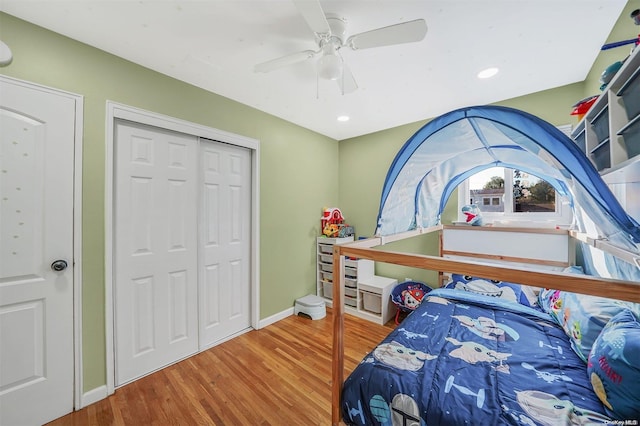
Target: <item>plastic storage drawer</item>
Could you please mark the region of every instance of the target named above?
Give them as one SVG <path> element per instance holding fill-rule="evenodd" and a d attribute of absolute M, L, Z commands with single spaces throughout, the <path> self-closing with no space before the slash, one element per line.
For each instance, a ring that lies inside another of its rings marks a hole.
<path fill-rule="evenodd" d="M 325 298 L 332 299 L 333 293 L 333 286 L 331 282 L 323 282 L 323 294 Z"/>
<path fill-rule="evenodd" d="M 357 307 L 357 298 L 355 297 L 349 297 L 345 295 L 345 297 L 344 301 L 345 305 L 353 307 Z"/>
<path fill-rule="evenodd" d="M 609 138 L 609 121 L 608 106 L 602 109 L 594 118 L 591 122 L 592 127 L 596 135 L 598 143 L 600 143 Z"/>
<path fill-rule="evenodd" d="M 579 149 L 584 153 L 586 153 L 586 141 L 585 137 L 586 133 L 583 129 L 575 138 L 574 140 Z"/>
<path fill-rule="evenodd" d="M 323 254 L 327 254 L 332 255 L 333 251 L 333 246 L 331 245 L 323 244 L 319 244 L 319 251 Z"/>
<path fill-rule="evenodd" d="M 353 278 L 353 279 L 357 278 L 358 274 L 357 269 L 352 267 L 345 267 L 345 271 L 344 273 L 346 278 Z"/>
<path fill-rule="evenodd" d="M 620 94 L 622 96 L 626 112 L 629 120 L 631 120 L 635 117 L 640 114 L 640 67 L 629 80 L 624 84 Z"/>
<path fill-rule="evenodd" d="M 640 155 L 640 118 L 637 118 L 633 124 L 629 126 L 621 133 L 623 137 L 627 152 L 628 159 L 635 156 Z"/>
<path fill-rule="evenodd" d="M 322 271 L 327 272 L 333 272 L 333 264 L 320 263 L 320 267 Z"/>
<path fill-rule="evenodd" d="M 602 143 L 592 150 L 590 154 L 591 158 L 595 164 L 597 170 L 600 171 L 607 168 L 611 167 L 610 145 L 608 141 L 603 143 Z"/>
<path fill-rule="evenodd" d="M 363 309 L 367 311 L 373 312 L 379 315 L 382 311 L 382 303 L 381 295 L 367 292 L 361 292 L 362 297 L 363 301 Z"/>

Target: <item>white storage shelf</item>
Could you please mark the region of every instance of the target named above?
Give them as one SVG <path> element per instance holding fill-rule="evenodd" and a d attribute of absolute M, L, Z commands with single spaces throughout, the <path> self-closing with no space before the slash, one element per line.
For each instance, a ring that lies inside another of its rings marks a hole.
<path fill-rule="evenodd" d="M 582 151 L 587 155 L 627 212 L 637 220 L 640 220 L 640 201 L 637 195 L 640 190 L 640 48 L 636 48 L 611 81 L 607 87 L 572 133 L 573 138 Z"/>
<path fill-rule="evenodd" d="M 640 156 L 640 48 L 636 48 L 632 54 L 625 62 L 573 132 L 572 136 L 575 142 L 587 156 L 608 182 L 620 178 L 628 178 L 628 173 L 615 173 L 608 181 L 604 175 L 629 167 L 637 171 L 637 163 Z"/>
<path fill-rule="evenodd" d="M 345 274 L 343 281 L 345 288 L 345 312 L 384 325 L 394 313 L 390 299 L 390 294 L 397 281 L 389 278 L 374 276 L 374 262 L 366 259 L 345 259 Z M 333 244 L 342 244 L 353 241 L 353 237 L 341 238 L 332 238 L 318 237 L 317 242 L 317 295 L 324 297 L 328 306 L 332 306 L 333 288 Z"/>

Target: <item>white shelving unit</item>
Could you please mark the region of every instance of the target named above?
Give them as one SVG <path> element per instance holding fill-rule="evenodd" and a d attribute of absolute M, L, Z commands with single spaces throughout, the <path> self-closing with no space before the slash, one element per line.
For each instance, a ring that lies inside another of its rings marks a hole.
<path fill-rule="evenodd" d="M 572 137 L 581 150 L 586 154 L 627 211 L 638 220 L 640 220 L 640 203 L 636 194 L 640 193 L 640 48 L 636 48 L 610 82 L 572 133 Z"/>
<path fill-rule="evenodd" d="M 390 300 L 390 294 L 397 281 L 389 278 L 376 276 L 374 272 L 374 262 L 366 259 L 345 259 L 345 274 L 343 278 L 345 285 L 345 312 L 384 325 L 390 318 L 391 313 Z M 333 238 L 317 237 L 317 294 L 325 299 L 327 305 L 332 307 L 333 277 L 333 245 L 347 243 L 353 241 L 353 237 L 339 238 Z"/>

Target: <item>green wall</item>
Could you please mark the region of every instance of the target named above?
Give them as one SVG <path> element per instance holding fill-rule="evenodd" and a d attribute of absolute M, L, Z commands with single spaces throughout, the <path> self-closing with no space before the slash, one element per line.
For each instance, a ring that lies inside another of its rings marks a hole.
<path fill-rule="evenodd" d="M 338 142 L 331 139 L 241 104 L 181 82 L 86 45 L 4 14 L 0 13 L 0 38 L 9 45 L 15 55 L 12 64 L 0 70 L 1 74 L 84 95 L 83 175 L 82 208 L 83 216 L 82 283 L 83 313 L 83 364 L 84 392 L 105 384 L 105 236 L 105 105 L 108 100 L 156 112 L 260 140 L 261 157 L 260 162 L 260 310 L 263 319 L 292 307 L 295 299 L 315 291 L 315 235 L 319 235 L 319 220 L 323 206 L 338 205 Z"/>

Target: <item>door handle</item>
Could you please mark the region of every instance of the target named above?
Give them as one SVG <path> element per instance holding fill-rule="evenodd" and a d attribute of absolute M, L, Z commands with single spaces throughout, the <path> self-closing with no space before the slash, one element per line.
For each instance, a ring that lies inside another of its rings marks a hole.
<path fill-rule="evenodd" d="M 56 272 L 60 272 L 64 270 L 68 267 L 68 263 L 64 260 L 60 260 L 62 259 L 54 261 L 51 265 L 51 269 Z"/>

